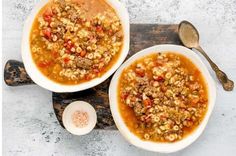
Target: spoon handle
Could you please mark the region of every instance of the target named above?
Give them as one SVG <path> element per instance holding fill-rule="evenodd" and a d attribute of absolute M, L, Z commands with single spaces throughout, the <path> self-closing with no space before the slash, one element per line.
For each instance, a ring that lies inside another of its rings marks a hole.
<path fill-rule="evenodd" d="M 234 82 L 232 80 L 228 79 L 227 75 L 221 70 L 219 68 L 209 57 L 205 52 L 199 45 L 198 47 L 194 48 L 197 50 L 205 57 L 211 66 L 212 68 L 215 72 L 218 79 L 222 85 L 224 89 L 224 90 L 228 91 L 232 91 L 234 87 Z"/>

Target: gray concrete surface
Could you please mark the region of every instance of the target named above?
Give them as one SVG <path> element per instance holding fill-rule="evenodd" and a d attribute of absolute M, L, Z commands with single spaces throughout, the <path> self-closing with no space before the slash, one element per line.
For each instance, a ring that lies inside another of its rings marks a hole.
<path fill-rule="evenodd" d="M 118 131 L 95 131 L 85 136 L 78 137 L 70 134 L 60 127 L 53 112 L 51 101 L 51 93 L 35 85 L 18 87 L 9 87 L 3 84 L 3 155 L 10 156 L 73 156 L 77 155 L 94 156 L 144 156 L 161 155 L 163 154 L 149 152 L 135 147 L 131 145 L 122 137 Z M 177 23 L 184 19 L 191 21 L 199 29 L 201 36 L 201 44 L 213 60 L 236 82 L 236 0 L 196 0 L 192 1 L 188 0 L 165 0 L 122 0 L 126 5 L 130 14 L 131 23 L 158 23 L 162 24 Z M 169 154 L 175 156 L 180 155 L 189 156 L 211 155 L 220 156 L 233 156 L 236 152 L 236 91 L 225 93 L 217 81 L 217 101 L 214 110 L 207 126 L 204 132 L 197 141 L 187 148 L 176 153 Z M 9 59 L 21 60 L 20 51 L 20 47 L 23 23 L 33 6 L 39 0 L 3 0 L 3 65 Z M 215 80 L 215 75 L 211 73 Z"/>

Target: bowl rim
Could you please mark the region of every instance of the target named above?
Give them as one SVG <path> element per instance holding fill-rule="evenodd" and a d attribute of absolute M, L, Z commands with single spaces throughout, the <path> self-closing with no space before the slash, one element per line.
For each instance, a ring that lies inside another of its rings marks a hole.
<path fill-rule="evenodd" d="M 150 151 L 158 152 L 163 153 L 170 153 L 178 151 L 188 146 L 194 142 L 202 133 L 206 126 L 215 104 L 216 94 L 216 90 L 215 83 L 210 74 L 206 66 L 202 61 L 198 55 L 191 50 L 185 47 L 177 45 L 169 44 L 158 45 L 154 46 L 141 50 L 124 62 L 116 72 L 113 77 L 110 84 L 109 89 L 109 100 L 111 112 L 114 120 L 117 127 L 121 133 L 125 138 L 127 140 L 132 144 L 140 148 Z M 124 68 L 125 68 L 131 64 L 136 60 L 143 57 L 157 52 L 165 53 L 166 52 L 172 52 L 183 55 L 191 60 L 197 68 L 201 71 L 206 83 L 208 90 L 208 97 L 209 101 L 208 105 L 208 109 L 203 120 L 197 128 L 190 134 L 185 137 L 181 140 L 173 143 L 161 143 L 141 140 L 141 139 L 131 132 L 124 122 L 119 111 L 117 94 L 118 82 L 121 74 Z"/>
<path fill-rule="evenodd" d="M 91 88 L 101 83 L 114 73 L 123 62 L 128 54 L 129 50 L 130 38 L 130 30 L 129 15 L 127 10 L 123 3 L 119 1 L 115 0 L 104 0 L 114 9 L 121 21 L 122 26 L 124 35 L 123 42 L 122 50 L 121 50 L 120 54 L 114 64 L 100 77 L 95 78 L 89 81 L 80 83 L 75 85 L 67 85 L 55 82 L 44 75 L 43 75 L 34 62 L 31 52 L 30 47 L 30 35 L 33 23 L 35 18 L 41 9 L 43 7 L 51 0 L 40 0 L 34 7 L 31 12 L 28 16 L 24 24 L 21 46 L 21 54 L 24 65 L 26 70 L 30 77 L 35 83 L 44 88 L 51 91 L 56 92 L 73 92 L 80 91 Z"/>

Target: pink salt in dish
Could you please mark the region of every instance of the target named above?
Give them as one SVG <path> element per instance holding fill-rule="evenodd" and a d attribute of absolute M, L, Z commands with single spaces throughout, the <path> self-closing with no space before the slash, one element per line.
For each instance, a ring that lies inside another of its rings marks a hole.
<path fill-rule="evenodd" d="M 62 118 L 63 123 L 66 129 L 67 130 L 71 133 L 75 135 L 84 135 L 89 133 L 95 126 L 97 121 L 97 117 L 95 109 L 89 103 L 82 101 L 77 101 L 73 102 L 66 107 L 63 113 Z"/>
<path fill-rule="evenodd" d="M 89 117 L 87 112 L 77 111 L 75 111 L 72 116 L 72 120 L 74 125 L 79 128 L 82 128 L 87 126 L 89 121 Z"/>

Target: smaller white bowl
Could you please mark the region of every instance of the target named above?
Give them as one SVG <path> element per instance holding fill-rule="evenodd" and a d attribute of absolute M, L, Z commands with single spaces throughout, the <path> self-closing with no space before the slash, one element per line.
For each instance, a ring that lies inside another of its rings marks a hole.
<path fill-rule="evenodd" d="M 53 81 L 49 79 L 41 73 L 36 65 L 33 60 L 30 48 L 30 35 L 32 26 L 36 16 L 41 9 L 42 8 L 50 1 L 48 0 L 40 0 L 38 4 L 32 10 L 24 24 L 24 27 L 22 37 L 21 49 L 22 59 L 26 70 L 30 77 L 35 83 L 44 88 L 54 92 L 72 92 L 81 91 L 86 89 L 91 88 L 103 82 L 104 81 L 115 72 L 125 59 L 128 54 L 129 48 L 130 38 L 130 34 L 129 15 L 127 10 L 123 4 L 117 0 L 106 0 L 107 3 L 115 10 L 121 21 L 124 37 L 123 42 L 123 46 L 118 59 L 117 60 L 109 70 L 100 77 L 91 80 L 86 82 L 75 85 L 64 85 Z"/>
<path fill-rule="evenodd" d="M 203 63 L 197 54 L 193 52 L 193 51 L 182 46 L 166 44 L 162 45 L 159 45 L 148 48 L 141 51 L 137 53 L 130 58 L 124 63 L 122 65 L 116 72 L 113 77 L 110 84 L 109 91 L 109 100 L 111 112 L 117 127 L 123 136 L 132 144 L 143 149 L 156 152 L 167 153 L 175 152 L 184 148 L 188 146 L 196 140 L 202 133 L 206 126 L 213 109 L 214 105 L 215 105 L 216 93 L 215 83 L 208 71 L 206 66 Z M 171 143 L 163 143 L 157 142 L 145 141 L 141 139 L 131 132 L 124 122 L 121 115 L 119 111 L 117 91 L 119 78 L 123 70 L 130 65 L 135 61 L 140 58 L 142 58 L 150 54 L 159 53 L 157 52 L 163 53 L 167 52 L 171 52 L 183 55 L 192 61 L 195 65 L 201 72 L 205 80 L 208 90 L 208 109 L 203 120 L 197 128 L 190 134 L 179 141 Z"/>
<path fill-rule="evenodd" d="M 62 118 L 63 124 L 67 130 L 71 133 L 75 135 L 83 135 L 87 134 L 92 131 L 95 126 L 97 121 L 97 117 L 95 109 L 88 103 L 83 101 L 75 101 L 68 105 L 63 112 Z M 75 111 L 80 111 L 89 113 L 88 114 L 88 125 L 82 128 L 79 128 L 74 125 L 72 120 L 72 116 Z"/>

